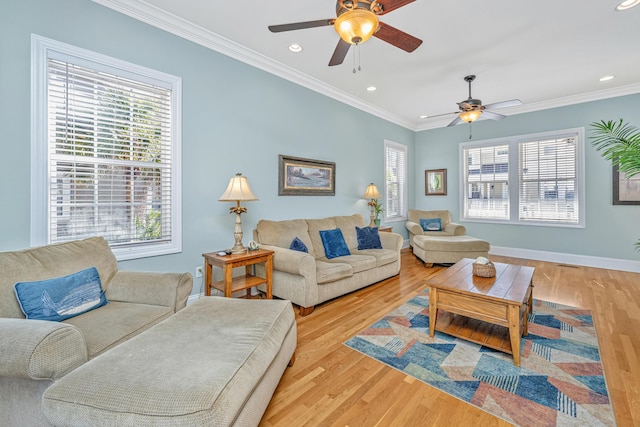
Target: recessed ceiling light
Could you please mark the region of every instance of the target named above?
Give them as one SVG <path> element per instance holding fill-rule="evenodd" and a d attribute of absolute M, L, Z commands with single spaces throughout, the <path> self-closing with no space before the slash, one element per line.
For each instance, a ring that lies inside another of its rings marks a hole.
<path fill-rule="evenodd" d="M 295 44 L 290 44 L 288 48 L 291 52 L 298 53 L 302 51 L 303 49 L 301 45 Z"/>
<path fill-rule="evenodd" d="M 614 79 L 614 76 L 612 75 L 607 75 L 609 76 L 604 76 L 599 79 L 600 82 L 603 82 L 608 81 Z"/>
<path fill-rule="evenodd" d="M 369 86 L 368 88 L 367 86 L 367 91 L 372 92 L 377 90 L 378 89 L 374 86 Z"/>
<path fill-rule="evenodd" d="M 428 115 L 422 115 L 421 114 L 420 119 L 424 119 L 428 118 Z"/>
<path fill-rule="evenodd" d="M 640 0 L 624 0 L 616 6 L 616 10 L 621 11 L 627 10 L 639 4 L 640 4 Z"/>

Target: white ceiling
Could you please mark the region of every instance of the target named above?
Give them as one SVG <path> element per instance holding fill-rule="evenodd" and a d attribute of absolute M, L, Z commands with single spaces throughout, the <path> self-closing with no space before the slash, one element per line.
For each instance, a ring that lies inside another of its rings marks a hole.
<path fill-rule="evenodd" d="M 354 50 L 352 46 L 342 66 L 327 67 L 339 37 L 332 26 L 277 33 L 268 32 L 267 25 L 335 18 L 335 0 L 208 1 L 196 0 L 92 0 L 98 3 L 295 82 L 413 130 L 427 129 L 447 125 L 455 116 L 421 119 L 420 115 L 434 115 L 456 111 L 456 103 L 468 98 L 468 87 L 463 77 L 470 74 L 478 75 L 472 86 L 472 95 L 486 104 L 517 98 L 523 105 L 495 111 L 508 115 L 581 102 L 640 92 L 640 6 L 621 12 L 613 10 L 620 0 L 463 0 L 418 0 L 380 17 L 380 20 L 423 40 L 423 44 L 413 53 L 407 53 L 374 37 L 359 47 L 361 71 L 353 73 Z M 303 46 L 303 52 L 294 54 L 287 49 L 292 42 Z M 613 80 L 600 83 L 599 78 L 606 75 L 615 75 Z M 368 85 L 377 87 L 376 92 L 367 92 Z"/>

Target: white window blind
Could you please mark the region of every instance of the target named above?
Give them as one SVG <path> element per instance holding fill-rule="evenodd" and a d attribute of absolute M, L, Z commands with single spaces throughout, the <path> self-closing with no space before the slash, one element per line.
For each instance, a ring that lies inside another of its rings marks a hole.
<path fill-rule="evenodd" d="M 406 146 L 388 141 L 385 142 L 385 220 L 406 219 L 407 211 L 407 190 L 406 186 L 407 166 L 407 150 Z"/>
<path fill-rule="evenodd" d="M 480 220 L 540 225 L 584 226 L 584 129 L 571 129 L 559 131 L 510 137 L 487 141 L 468 142 L 460 144 L 460 160 L 463 184 L 461 195 L 461 203 L 464 208 L 463 220 Z"/>
<path fill-rule="evenodd" d="M 45 198 L 46 244 L 102 235 L 121 259 L 179 251 L 179 217 L 176 168 L 176 104 L 173 84 L 147 76 L 139 76 L 140 68 L 133 72 L 82 58 L 48 50 L 46 57 L 46 89 L 43 93 L 46 105 L 46 133 L 45 137 L 47 181 Z"/>
<path fill-rule="evenodd" d="M 576 164 L 577 160 L 576 138 L 572 136 L 563 138 L 520 142 L 519 147 L 519 179 L 520 187 L 519 220 L 524 221 L 541 221 L 578 223 L 579 204 L 578 200 Z"/>
<path fill-rule="evenodd" d="M 463 152 L 466 159 L 465 178 L 465 198 L 464 211 L 466 217 L 504 219 L 508 219 L 510 206 L 509 193 L 509 145 L 497 145 L 472 148 L 468 148 Z"/>

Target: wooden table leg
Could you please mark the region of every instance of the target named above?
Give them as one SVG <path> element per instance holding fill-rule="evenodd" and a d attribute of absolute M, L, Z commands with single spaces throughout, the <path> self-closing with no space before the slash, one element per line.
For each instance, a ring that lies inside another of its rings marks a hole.
<path fill-rule="evenodd" d="M 231 297 L 232 295 L 232 279 L 233 269 L 229 264 L 225 264 L 223 268 L 224 278 L 225 289 L 224 294 L 225 297 Z"/>
<path fill-rule="evenodd" d="M 205 274 L 204 278 L 205 290 L 205 296 L 209 296 L 211 295 L 212 275 L 212 264 L 208 262 L 205 262 Z"/>
<path fill-rule="evenodd" d="M 436 321 L 437 309 L 437 289 L 430 286 L 429 291 L 429 336 L 434 338 Z"/>
<path fill-rule="evenodd" d="M 265 262 L 266 288 L 266 298 L 268 299 L 272 299 L 272 269 L 273 261 L 272 256 L 268 256 L 267 261 Z"/>
<path fill-rule="evenodd" d="M 520 308 L 518 305 L 514 305 L 510 304 L 507 309 L 507 313 L 509 329 L 510 340 L 514 364 L 515 366 L 520 367 L 520 346 L 521 342 L 520 315 Z"/>

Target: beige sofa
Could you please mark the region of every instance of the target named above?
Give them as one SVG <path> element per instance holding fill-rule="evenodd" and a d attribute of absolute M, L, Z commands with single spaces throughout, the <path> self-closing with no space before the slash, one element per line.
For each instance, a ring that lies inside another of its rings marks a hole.
<path fill-rule="evenodd" d="M 260 220 L 254 231 L 254 239 L 262 248 L 274 250 L 273 265 L 273 295 L 291 301 L 300 307 L 300 314 L 304 316 L 311 313 L 316 305 L 396 275 L 400 272 L 400 252 L 403 242 L 402 235 L 395 233 L 379 232 L 382 249 L 370 249 L 358 250 L 356 227 L 366 227 L 366 223 L 359 214 L 350 216 L 337 216 L 320 219 L 299 219 L 279 221 Z M 331 230 L 337 228 L 341 230 L 351 255 L 327 259 L 319 230 Z M 300 239 L 308 249 L 308 253 L 288 249 L 295 237 Z M 257 265 L 257 273 L 264 278 L 264 266 Z M 260 289 L 264 291 L 264 284 Z"/>
<path fill-rule="evenodd" d="M 116 260 L 104 238 L 97 237 L 79 241 L 52 245 L 20 251 L 0 253 L 0 387 L 0 426 L 24 426 L 49 425 L 41 410 L 41 399 L 44 392 L 54 382 L 80 366 L 166 319 L 183 308 L 192 289 L 192 278 L 190 274 L 118 271 Z M 41 320 L 27 320 L 19 305 L 14 288 L 15 282 L 30 282 L 64 276 L 89 267 L 96 267 L 109 304 L 60 322 Z"/>

